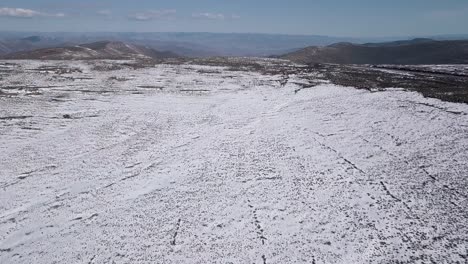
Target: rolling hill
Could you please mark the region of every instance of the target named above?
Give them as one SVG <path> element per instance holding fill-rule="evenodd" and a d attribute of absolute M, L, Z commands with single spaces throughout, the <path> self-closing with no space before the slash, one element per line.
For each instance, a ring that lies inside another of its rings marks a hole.
<path fill-rule="evenodd" d="M 122 59 L 145 58 L 159 59 L 164 58 L 179 57 L 175 54 L 170 52 L 163 52 L 142 46 L 120 42 L 103 41 L 86 44 L 39 49 L 8 54 L 3 56 L 4 59 L 32 59 L 55 60 L 98 59 Z"/>
<path fill-rule="evenodd" d="M 338 43 L 323 47 L 312 46 L 280 56 L 280 58 L 287 59 L 299 63 L 311 64 L 316 63 L 357 64 L 464 64 L 468 63 L 468 41 L 464 40 L 437 41 L 430 39 L 414 39 L 407 41 L 400 41 L 380 43 L 355 44 L 351 43 Z"/>

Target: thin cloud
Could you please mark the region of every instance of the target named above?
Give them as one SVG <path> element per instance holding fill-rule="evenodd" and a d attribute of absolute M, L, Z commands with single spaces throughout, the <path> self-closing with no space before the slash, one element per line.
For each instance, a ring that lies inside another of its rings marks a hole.
<path fill-rule="evenodd" d="M 161 19 L 165 19 L 173 17 L 176 13 L 176 10 L 171 9 L 169 10 L 156 10 L 132 14 L 128 16 L 129 19 L 139 21 L 145 21 Z"/>
<path fill-rule="evenodd" d="M 206 12 L 204 13 L 194 13 L 192 14 L 192 18 L 199 19 L 217 20 L 234 19 L 240 19 L 240 16 L 235 14 L 231 15 L 227 15 L 220 13 L 214 13 Z"/>
<path fill-rule="evenodd" d="M 205 12 L 207 13 L 193 13 L 192 16 L 193 18 L 200 19 L 218 20 L 223 20 L 225 19 L 225 15 L 224 14 L 216 13 L 211 13 Z"/>
<path fill-rule="evenodd" d="M 44 17 L 55 17 L 60 18 L 65 17 L 65 13 L 57 13 L 53 14 L 41 12 L 35 10 L 19 8 L 14 8 L 2 7 L 4 8 L 0 8 L 0 16 L 8 17 L 23 18 Z"/>

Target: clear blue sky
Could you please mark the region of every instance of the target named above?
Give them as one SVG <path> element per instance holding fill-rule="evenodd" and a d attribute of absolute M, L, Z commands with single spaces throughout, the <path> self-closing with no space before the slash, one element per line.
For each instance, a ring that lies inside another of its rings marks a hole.
<path fill-rule="evenodd" d="M 172 31 L 183 32 L 240 32 L 263 33 L 307 34 L 364 37 L 434 35 L 441 34 L 468 34 L 468 0 L 169 0 L 135 0 L 131 1 L 113 0 L 0 0 L 0 31 L 115 31 L 162 32 Z"/>

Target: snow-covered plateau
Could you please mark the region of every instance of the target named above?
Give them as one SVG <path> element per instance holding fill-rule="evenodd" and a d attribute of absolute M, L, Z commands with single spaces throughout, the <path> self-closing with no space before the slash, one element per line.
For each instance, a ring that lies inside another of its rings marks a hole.
<path fill-rule="evenodd" d="M 124 61 L 0 61 L 0 263 L 344 263 L 468 263 L 468 105 L 447 102 L 424 97 L 418 93 L 395 88 L 376 91 L 337 86 L 326 82 L 302 89 L 301 83 L 308 83 L 302 75 L 277 75 L 220 66 L 205 66 L 188 63 L 159 64 L 141 67 Z"/>

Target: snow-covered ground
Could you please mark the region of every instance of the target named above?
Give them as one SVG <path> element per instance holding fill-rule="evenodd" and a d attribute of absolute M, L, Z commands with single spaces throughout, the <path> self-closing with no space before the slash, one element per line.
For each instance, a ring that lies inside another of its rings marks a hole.
<path fill-rule="evenodd" d="M 419 72 L 423 71 L 428 73 L 430 72 L 434 73 L 451 74 L 461 76 L 468 76 L 468 65 L 464 64 L 452 64 L 450 65 L 383 65 L 373 66 L 376 68 L 384 68 L 381 70 L 387 69 L 391 70 L 390 73 L 397 73 L 401 74 L 412 75 L 411 72 Z"/>
<path fill-rule="evenodd" d="M 283 86 L 283 76 L 262 75 L 255 72 L 231 71 L 226 68 L 190 65 L 158 65 L 150 68 L 101 70 L 114 63 L 105 61 L 97 68 L 89 62 L 0 62 L 0 263 L 467 263 L 468 253 L 468 106 L 423 98 L 420 94 L 396 89 L 376 92 L 326 84 L 296 92 L 300 76 L 289 76 L 289 82 Z"/>

